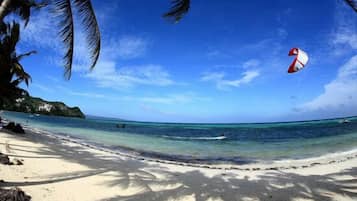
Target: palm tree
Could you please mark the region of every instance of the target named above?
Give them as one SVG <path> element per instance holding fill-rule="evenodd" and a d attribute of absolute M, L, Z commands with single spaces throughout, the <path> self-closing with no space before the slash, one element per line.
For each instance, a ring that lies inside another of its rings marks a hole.
<path fill-rule="evenodd" d="M 16 13 L 25 21 L 25 25 L 27 24 L 30 18 L 31 8 L 40 8 L 47 5 L 51 5 L 54 10 L 54 14 L 59 20 L 59 25 L 60 29 L 59 34 L 65 47 L 64 65 L 65 69 L 65 77 L 70 80 L 73 60 L 74 40 L 75 35 L 74 30 L 73 10 L 78 11 L 79 17 L 84 28 L 90 53 L 91 59 L 90 69 L 93 69 L 98 59 L 100 51 L 100 32 L 94 11 L 90 0 L 49 0 L 46 2 L 36 2 L 36 0 L 2 0 L 0 6 L 0 29 L 4 29 L 4 24 L 3 19 L 10 13 Z"/>
<path fill-rule="evenodd" d="M 20 25 L 14 22 L 13 23 L 6 25 L 6 29 L 2 33 L 0 40 L 0 91 L 1 96 L 9 96 L 17 94 L 18 85 L 23 81 L 28 85 L 31 80 L 30 75 L 26 72 L 21 64 L 20 65 L 20 60 L 26 56 L 36 53 L 35 51 L 31 51 L 27 53 L 18 55 L 16 53 L 16 46 L 19 40 L 20 36 Z"/>

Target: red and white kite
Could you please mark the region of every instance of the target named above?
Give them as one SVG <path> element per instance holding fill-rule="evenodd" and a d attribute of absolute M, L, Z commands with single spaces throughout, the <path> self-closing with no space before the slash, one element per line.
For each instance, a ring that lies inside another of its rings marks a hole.
<path fill-rule="evenodd" d="M 288 73 L 294 73 L 304 68 L 307 63 L 309 58 L 308 57 L 307 53 L 298 48 L 292 48 L 289 52 L 288 56 L 296 56 L 292 63 L 290 65 L 288 71 Z"/>

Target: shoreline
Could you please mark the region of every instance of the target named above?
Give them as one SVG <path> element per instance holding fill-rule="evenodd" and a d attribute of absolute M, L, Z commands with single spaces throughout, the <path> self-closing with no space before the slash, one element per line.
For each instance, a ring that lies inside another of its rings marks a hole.
<path fill-rule="evenodd" d="M 357 199 L 357 157 L 344 160 L 340 154 L 331 156 L 335 163 L 330 163 L 331 159 L 325 158 L 319 159 L 319 164 L 303 167 L 298 166 L 299 161 L 287 161 L 270 164 L 257 164 L 243 165 L 238 168 L 227 165 L 194 165 L 156 160 L 123 153 L 118 154 L 108 150 L 79 142 L 73 139 L 46 133 L 39 134 L 26 129 L 27 133 L 23 135 L 0 130 L 0 151 L 8 155 L 11 160 L 19 159 L 23 161 L 23 165 L 0 165 L 0 187 L 7 189 L 15 187 L 20 188 L 33 198 L 31 200 L 46 201 L 109 201 L 122 200 L 145 201 L 151 200 L 180 201 L 192 201 L 196 200 L 219 201 L 225 200 L 252 201 L 272 200 L 276 201 L 299 200 L 351 201 Z M 275 168 L 271 165 L 282 166 L 296 166 L 296 168 Z M 309 164 L 313 164 L 315 160 L 308 160 Z"/>
<path fill-rule="evenodd" d="M 188 161 L 176 160 L 175 159 L 171 160 L 164 158 L 160 158 L 159 153 L 156 158 L 149 155 L 152 153 L 144 154 L 147 152 L 141 152 L 138 150 L 120 146 L 115 150 L 106 147 L 102 145 L 89 142 L 86 142 L 85 139 L 77 138 L 68 135 L 56 134 L 49 131 L 42 130 L 28 125 L 24 125 L 24 130 L 36 135 L 36 134 L 52 138 L 65 142 L 75 143 L 81 146 L 108 153 L 141 161 L 153 162 L 162 164 L 166 164 L 184 166 L 188 167 L 201 168 L 223 170 L 257 171 L 276 170 L 281 170 L 302 169 L 317 166 L 339 163 L 357 158 L 357 148 L 351 150 L 331 153 L 319 156 L 300 159 L 298 159 L 266 160 L 268 161 L 258 160 L 247 162 L 243 162 L 243 164 L 227 163 L 222 161 L 222 163 L 207 163 L 203 160 L 199 160 L 191 159 L 198 162 L 189 162 L 190 158 Z"/>
<path fill-rule="evenodd" d="M 234 154 L 226 154 L 222 152 L 209 154 L 199 153 L 196 155 L 195 151 L 182 152 L 182 154 L 174 154 L 179 153 L 181 149 L 176 149 L 174 144 L 172 150 L 176 151 L 155 151 L 161 149 L 150 148 L 147 151 L 139 146 L 127 147 L 125 141 L 114 143 L 106 143 L 106 141 L 101 142 L 100 137 L 96 140 L 86 139 L 87 132 L 92 132 L 91 129 L 82 131 L 80 135 L 77 135 L 74 131 L 64 129 L 72 129 L 70 127 L 62 129 L 58 126 L 54 131 L 49 127 L 33 124 L 26 120 L 26 116 L 23 121 L 21 116 L 18 121 L 28 129 L 34 132 L 55 136 L 87 146 L 92 146 L 96 149 L 101 149 L 118 154 L 125 155 L 129 155 L 138 159 L 154 161 L 155 160 L 165 163 L 184 165 L 184 166 L 189 165 L 197 167 L 202 166 L 206 166 L 223 169 L 222 166 L 232 166 L 233 169 L 238 169 L 242 166 L 245 165 L 256 164 L 276 164 L 276 167 L 267 166 L 270 168 L 291 169 L 295 169 L 294 164 L 290 167 L 279 167 L 277 166 L 288 161 L 293 161 L 301 166 L 300 168 L 304 168 L 314 163 L 320 163 L 321 160 L 325 163 L 333 163 L 337 162 L 334 158 L 338 160 L 347 155 L 343 160 L 347 160 L 351 157 L 355 158 L 357 156 L 349 151 L 357 152 L 357 148 L 354 143 L 352 143 L 348 146 L 330 149 L 329 148 L 333 143 L 327 146 L 326 144 L 322 144 L 320 148 L 310 150 L 306 152 L 298 146 L 293 147 L 294 150 L 283 148 L 289 154 L 279 153 L 279 147 L 277 147 L 275 156 L 275 149 L 270 149 L 273 151 L 267 155 L 258 147 L 253 155 L 249 154 L 249 152 L 245 152 L 245 148 L 241 148 L 237 147 L 237 151 L 231 153 Z M 351 140 L 346 142 L 354 142 L 355 134 L 353 134 Z M 236 140 L 234 136 L 229 136 L 230 139 Z M 263 150 L 269 151 L 262 144 Z M 339 156 L 333 158 L 333 154 L 338 154 Z M 328 161 L 323 160 L 326 158 L 332 158 Z M 161 142 L 161 145 L 165 146 L 165 142 Z M 240 150 L 247 154 L 240 154 Z M 312 162 L 308 164 L 309 160 L 318 162 Z M 107 134 L 105 129 L 103 134 Z M 160 134 L 159 137 L 166 136 Z M 236 148 L 231 146 L 231 150 Z M 7 118 L 11 119 L 11 115 Z M 146 143 L 144 141 L 140 143 Z M 334 151 L 329 153 L 328 151 Z"/>

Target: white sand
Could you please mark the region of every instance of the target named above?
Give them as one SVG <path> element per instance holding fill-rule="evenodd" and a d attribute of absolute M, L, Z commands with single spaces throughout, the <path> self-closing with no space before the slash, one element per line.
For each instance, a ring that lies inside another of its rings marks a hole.
<path fill-rule="evenodd" d="M 41 134 L 29 133 L 23 136 L 7 133 L 0 129 L 0 152 L 8 154 L 13 161 L 15 158 L 24 160 L 24 165 L 18 166 L 0 165 L 0 176 L 5 182 L 0 184 L 2 188 L 19 187 L 32 197 L 33 201 L 61 201 L 74 200 L 78 201 L 95 200 L 208 200 L 225 200 L 229 201 L 238 200 L 244 201 L 257 200 L 287 201 L 308 200 L 338 200 L 357 200 L 357 153 L 353 152 L 308 160 L 301 160 L 277 162 L 270 164 L 252 164 L 241 166 L 221 165 L 212 167 L 228 169 L 211 169 L 161 163 L 113 154 L 84 146 L 79 144 L 58 139 Z M 5 144 L 9 145 L 7 149 Z M 271 168 L 274 170 L 265 170 Z"/>

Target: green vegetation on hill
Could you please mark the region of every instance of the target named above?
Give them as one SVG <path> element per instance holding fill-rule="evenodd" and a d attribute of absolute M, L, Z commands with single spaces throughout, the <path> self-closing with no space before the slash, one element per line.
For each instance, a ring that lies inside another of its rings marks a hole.
<path fill-rule="evenodd" d="M 50 115 L 61 116 L 72 117 L 85 118 L 85 115 L 81 111 L 79 107 L 70 107 L 61 102 L 52 102 L 44 100 L 40 98 L 34 97 L 29 96 L 24 90 L 22 95 L 15 99 L 11 98 L 12 99 L 6 98 L 1 98 L 0 105 L 0 109 L 4 110 L 31 113 Z"/>

